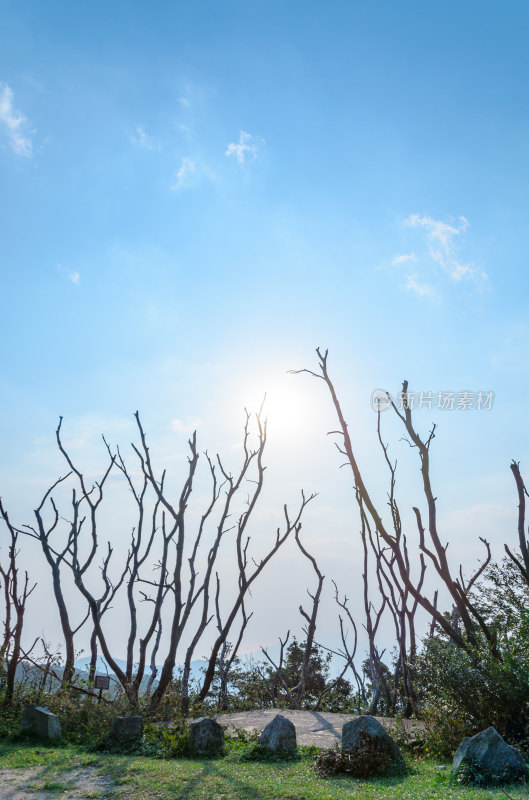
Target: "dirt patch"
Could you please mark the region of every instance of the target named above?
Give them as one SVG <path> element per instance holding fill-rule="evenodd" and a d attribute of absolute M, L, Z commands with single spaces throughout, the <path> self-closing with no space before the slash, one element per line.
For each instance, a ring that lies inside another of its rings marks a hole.
<path fill-rule="evenodd" d="M 322 747 L 333 747 L 341 741 L 342 725 L 358 716 L 324 712 L 306 711 L 298 711 L 282 709 L 263 710 L 219 715 L 214 718 L 222 725 L 226 725 L 229 732 L 239 729 L 243 729 L 249 732 L 256 730 L 261 731 L 278 713 L 286 717 L 295 725 L 298 744 L 311 745 Z M 411 740 L 421 735 L 424 730 L 424 724 L 416 720 L 404 720 L 403 723 Z M 395 725 L 395 720 L 390 718 L 376 717 L 390 734 Z"/>
<path fill-rule="evenodd" d="M 81 768 L 60 773 L 59 776 L 52 775 L 47 767 L 34 767 L 29 769 L 0 769 L 0 794 L 1 800 L 51 800 L 59 797 L 63 800 L 78 800 L 92 798 L 103 800 L 108 796 L 112 787 L 112 781 L 98 774 L 96 769 L 89 767 Z"/>

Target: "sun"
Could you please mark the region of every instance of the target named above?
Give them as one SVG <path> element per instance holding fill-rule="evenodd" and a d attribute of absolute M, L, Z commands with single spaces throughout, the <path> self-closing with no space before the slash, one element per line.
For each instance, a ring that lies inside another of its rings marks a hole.
<path fill-rule="evenodd" d="M 285 441 L 296 439 L 306 434 L 308 427 L 313 427 L 318 413 L 318 407 L 316 387 L 311 386 L 307 381 L 301 380 L 296 376 L 287 374 L 267 381 L 262 379 L 242 387 L 243 404 L 248 411 L 255 413 L 262 407 L 262 418 L 267 420 L 268 436 L 275 439 L 280 438 Z"/>

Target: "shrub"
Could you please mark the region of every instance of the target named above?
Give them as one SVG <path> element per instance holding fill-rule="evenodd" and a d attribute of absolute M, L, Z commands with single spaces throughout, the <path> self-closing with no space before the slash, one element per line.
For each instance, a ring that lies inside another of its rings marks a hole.
<path fill-rule="evenodd" d="M 465 759 L 461 764 L 452 779 L 458 783 L 475 786 L 485 786 L 506 783 L 511 783 L 514 779 L 509 771 L 497 773 L 488 769 L 483 765 L 478 764 L 475 759 Z M 524 781 L 524 777 L 519 777 L 517 781 Z"/>
<path fill-rule="evenodd" d="M 189 735 L 187 726 L 182 722 L 178 722 L 170 726 L 150 724 L 145 726 L 143 743 L 141 749 L 142 754 L 148 756 L 162 759 L 181 758 L 189 757 Z"/>
<path fill-rule="evenodd" d="M 456 646 L 440 634 L 425 641 L 423 650 L 416 660 L 416 687 L 420 693 L 423 712 L 428 728 L 427 746 L 437 755 L 451 756 L 465 736 L 470 736 L 492 725 L 508 741 L 520 743 L 528 737 L 529 729 L 529 589 L 509 560 L 505 560 L 502 564 L 494 564 L 486 571 L 486 580 L 474 587 L 472 600 L 486 620 L 493 639 L 493 647 L 481 632 L 476 632 L 474 645 L 465 650 Z"/>
<path fill-rule="evenodd" d="M 337 774 L 343 774 L 359 778 L 368 778 L 386 775 L 396 775 L 404 772 L 402 765 L 396 763 L 387 752 L 382 751 L 370 738 L 365 732 L 361 731 L 359 735 L 360 745 L 352 751 L 332 748 L 317 755 L 313 764 L 314 770 L 322 777 L 327 778 Z"/>
<path fill-rule="evenodd" d="M 244 747 L 241 751 L 239 757 L 243 761 L 257 761 L 270 762 L 299 760 L 299 756 L 298 751 L 287 750 L 283 750 L 272 751 L 257 742 L 252 742 Z"/>

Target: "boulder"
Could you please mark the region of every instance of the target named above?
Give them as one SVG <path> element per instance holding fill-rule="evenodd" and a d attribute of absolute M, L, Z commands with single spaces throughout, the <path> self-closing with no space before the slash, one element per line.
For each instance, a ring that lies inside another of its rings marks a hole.
<path fill-rule="evenodd" d="M 21 720 L 21 725 L 23 730 L 36 736 L 45 741 L 54 742 L 61 738 L 61 727 L 58 717 L 46 708 L 36 705 L 29 705 L 24 711 Z"/>
<path fill-rule="evenodd" d="M 525 778 L 528 774 L 528 769 L 519 751 L 507 744 L 492 726 L 472 737 L 468 737 L 463 740 L 455 754 L 452 767 L 452 773 L 456 775 L 462 767 L 474 772 L 481 772 L 482 782 L 510 782 Z M 471 776 L 469 781 L 474 782 Z"/>
<path fill-rule="evenodd" d="M 224 730 L 213 718 L 202 717 L 190 723 L 189 730 L 189 743 L 192 753 L 198 755 L 217 752 L 222 749 L 224 742 Z"/>
<path fill-rule="evenodd" d="M 112 723 L 109 738 L 112 742 L 120 741 L 129 743 L 139 741 L 143 735 L 143 720 L 141 716 L 135 716 L 115 717 Z"/>
<path fill-rule="evenodd" d="M 282 715 L 277 714 L 266 726 L 258 740 L 258 743 L 272 753 L 280 754 L 281 753 L 290 754 L 296 752 L 296 732 L 295 727 L 291 721 Z"/>
<path fill-rule="evenodd" d="M 342 750 L 352 753 L 360 751 L 371 745 L 380 753 L 388 756 L 391 763 L 399 767 L 404 765 L 404 760 L 399 748 L 381 724 L 371 715 L 362 715 L 344 724 L 342 731 Z"/>

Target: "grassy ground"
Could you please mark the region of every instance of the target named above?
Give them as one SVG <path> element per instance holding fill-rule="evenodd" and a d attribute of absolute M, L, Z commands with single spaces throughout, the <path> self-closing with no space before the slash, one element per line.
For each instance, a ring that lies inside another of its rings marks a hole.
<path fill-rule="evenodd" d="M 102 793 L 87 793 L 82 796 L 123 800 L 265 800 L 349 800 L 353 797 L 362 800 L 483 800 L 492 797 L 503 800 L 506 796 L 500 788 L 467 788 L 450 781 L 449 770 L 436 770 L 436 762 L 417 762 L 412 765 L 410 774 L 402 778 L 374 779 L 367 781 L 345 778 L 321 779 L 314 774 L 310 756 L 295 762 L 260 763 L 241 761 L 235 753 L 221 759 L 209 760 L 166 760 L 84 752 L 80 749 L 68 747 L 49 749 L 43 747 L 0 744 L 0 769 L 33 770 L 32 789 L 50 791 L 50 797 L 66 797 L 67 775 L 81 768 L 99 774 L 110 782 Z M 504 787 L 513 800 L 529 799 L 529 785 Z"/>

